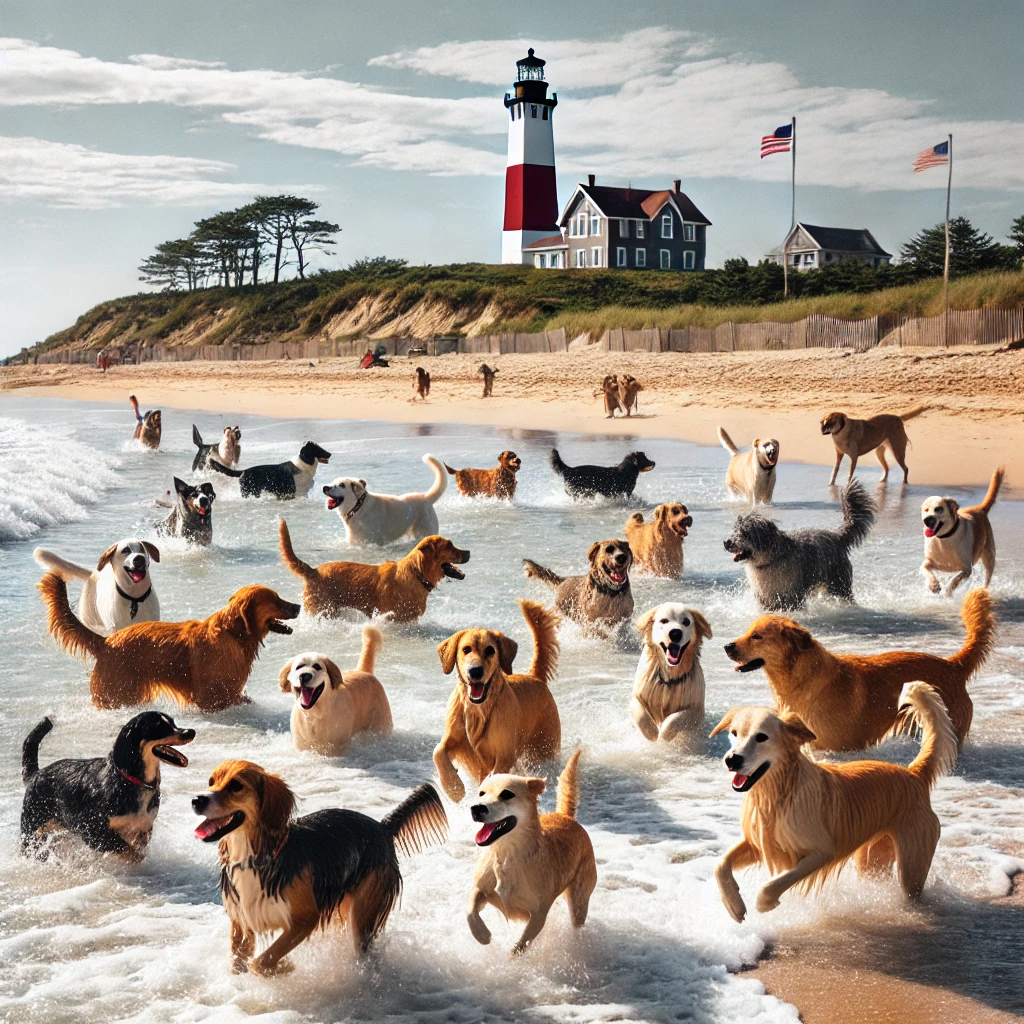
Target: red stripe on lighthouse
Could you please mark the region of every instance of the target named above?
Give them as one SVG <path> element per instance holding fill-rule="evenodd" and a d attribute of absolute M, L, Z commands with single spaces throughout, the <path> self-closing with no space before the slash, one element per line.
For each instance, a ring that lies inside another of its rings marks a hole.
<path fill-rule="evenodd" d="M 536 230 L 557 232 L 558 211 L 555 170 L 554 166 L 519 164 L 507 167 L 505 193 L 504 230 Z"/>

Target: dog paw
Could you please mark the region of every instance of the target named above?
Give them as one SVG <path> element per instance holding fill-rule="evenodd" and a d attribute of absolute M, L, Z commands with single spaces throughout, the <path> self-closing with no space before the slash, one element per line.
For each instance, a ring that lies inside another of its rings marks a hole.
<path fill-rule="evenodd" d="M 485 945 L 489 944 L 491 940 L 491 933 L 478 914 L 471 914 L 466 917 L 471 933 L 478 943 Z"/>
<path fill-rule="evenodd" d="M 771 891 L 766 887 L 759 892 L 756 902 L 756 908 L 759 913 L 767 913 L 779 906 L 779 898 Z"/>
<path fill-rule="evenodd" d="M 510 952 L 510 957 L 515 958 L 524 954 L 528 948 L 528 944 L 521 941 L 518 941 L 512 948 Z"/>
<path fill-rule="evenodd" d="M 291 973 L 295 966 L 287 960 L 282 959 L 275 963 L 264 954 L 250 961 L 249 968 L 251 972 L 262 977 L 282 976 Z"/>
<path fill-rule="evenodd" d="M 241 957 L 235 957 L 232 959 L 231 970 L 231 974 L 239 974 L 248 973 L 249 969 L 249 965 L 245 959 Z"/>
<path fill-rule="evenodd" d="M 941 587 L 937 579 L 932 579 L 928 581 L 928 589 L 933 593 L 938 593 L 941 591 Z"/>

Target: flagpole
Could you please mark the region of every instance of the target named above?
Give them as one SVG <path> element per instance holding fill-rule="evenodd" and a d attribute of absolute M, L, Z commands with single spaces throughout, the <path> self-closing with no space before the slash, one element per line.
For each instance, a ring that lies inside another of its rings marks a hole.
<path fill-rule="evenodd" d="M 950 233 L 949 229 L 950 213 L 951 181 L 952 175 L 953 155 L 952 134 L 948 134 L 948 168 L 947 191 L 945 222 L 945 245 L 943 294 L 944 310 L 944 346 L 949 347 L 949 304 L 948 297 L 950 258 Z"/>
<path fill-rule="evenodd" d="M 784 242 L 783 248 L 784 284 L 784 298 L 788 298 L 788 241 L 795 224 L 795 168 L 796 146 L 796 119 L 794 115 L 791 120 L 791 225 Z"/>

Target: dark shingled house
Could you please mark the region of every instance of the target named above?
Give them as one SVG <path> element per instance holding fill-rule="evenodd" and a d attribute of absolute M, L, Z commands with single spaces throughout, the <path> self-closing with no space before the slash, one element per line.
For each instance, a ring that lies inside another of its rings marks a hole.
<path fill-rule="evenodd" d="M 829 227 L 797 223 L 787 236 L 782 245 L 766 254 L 766 259 L 781 265 L 783 248 L 787 254 L 789 265 L 792 269 L 805 270 L 817 269 L 832 264 L 846 262 L 858 262 L 871 267 L 877 267 L 891 260 L 891 254 L 883 251 L 868 229 L 852 229 Z"/>

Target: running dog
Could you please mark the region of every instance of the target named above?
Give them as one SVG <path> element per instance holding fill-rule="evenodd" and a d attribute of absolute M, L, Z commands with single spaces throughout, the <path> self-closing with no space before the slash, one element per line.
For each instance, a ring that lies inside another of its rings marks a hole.
<path fill-rule="evenodd" d="M 162 428 L 162 414 L 160 410 L 147 411 L 144 415 L 140 411 L 139 404 L 135 395 L 130 395 L 129 400 L 131 404 L 137 421 L 132 439 L 138 440 L 143 446 L 156 450 L 160 447 Z"/>
<path fill-rule="evenodd" d="M 301 448 L 295 462 L 289 461 L 277 464 L 257 465 L 244 470 L 232 469 L 215 460 L 209 460 L 208 468 L 220 473 L 239 480 L 241 496 L 249 498 L 257 498 L 265 494 L 281 499 L 290 499 L 308 494 L 314 482 L 317 465 L 329 463 L 332 454 L 313 442 L 308 441 Z"/>
<path fill-rule="evenodd" d="M 399 496 L 372 493 L 368 488 L 365 479 L 339 478 L 323 488 L 327 509 L 337 511 L 344 524 L 349 545 L 369 544 L 386 545 L 407 536 L 417 540 L 439 532 L 438 520 L 434 505 L 446 491 L 447 476 L 441 463 L 431 455 L 424 455 L 422 461 L 434 471 L 435 479 L 433 486 L 426 493 L 410 493 Z"/>
<path fill-rule="evenodd" d="M 821 419 L 821 433 L 832 437 L 836 451 L 835 463 L 828 485 L 834 485 L 844 454 L 850 458 L 850 468 L 848 481 L 852 479 L 859 457 L 874 450 L 883 470 L 881 481 L 886 482 L 889 470 L 885 455 L 885 448 L 889 450 L 904 473 L 904 483 L 908 483 L 908 470 L 905 460 L 905 456 L 908 440 L 904 423 L 924 413 L 929 407 L 923 404 L 901 415 L 883 414 L 864 420 L 854 419 L 841 412 L 832 412 Z"/>
<path fill-rule="evenodd" d="M 38 585 L 47 611 L 49 632 L 71 656 L 91 656 L 96 659 L 90 678 L 91 699 L 97 708 L 133 706 L 168 696 L 182 706 L 194 706 L 206 711 L 220 710 L 241 702 L 250 672 L 269 631 L 288 635 L 293 631 L 280 620 L 297 618 L 301 606 L 286 601 L 266 586 L 246 586 L 236 592 L 225 607 L 203 620 L 180 622 L 146 622 L 124 628 L 106 638 L 84 626 L 72 613 L 63 579 L 55 572 L 47 573 Z"/>
<path fill-rule="evenodd" d="M 605 418 L 614 418 L 615 412 L 621 408 L 618 380 L 617 375 L 605 375 L 599 388 L 593 396 L 602 395 L 605 412 Z"/>
<path fill-rule="evenodd" d="M 491 368 L 485 363 L 480 366 L 478 371 L 484 378 L 482 398 L 492 397 L 493 386 L 496 374 L 500 371 L 498 368 Z"/>
<path fill-rule="evenodd" d="M 342 756 L 353 736 L 363 731 L 383 735 L 391 734 L 393 724 L 390 705 L 383 687 L 374 674 L 375 657 L 384 640 L 380 630 L 368 624 L 362 630 L 362 649 L 357 669 L 343 673 L 332 660 L 316 652 L 303 653 L 289 660 L 281 669 L 279 680 L 282 691 L 292 693 L 295 701 L 291 715 L 291 736 L 296 749 L 313 751 L 326 756 Z"/>
<path fill-rule="evenodd" d="M 210 444 L 204 443 L 197 427 L 193 423 L 192 428 L 192 440 L 197 449 L 192 466 L 192 472 L 208 469 L 210 461 L 215 461 L 230 468 L 236 466 L 240 460 L 241 452 L 240 442 L 241 432 L 238 426 L 224 428 L 222 437 L 218 444 Z"/>
<path fill-rule="evenodd" d="M 431 379 L 430 374 L 421 367 L 416 368 L 417 379 L 413 386 L 417 394 L 413 400 L 418 396 L 421 400 L 426 400 L 429 395 L 431 384 Z"/>
<path fill-rule="evenodd" d="M 848 553 L 864 541 L 875 521 L 875 505 L 859 482 L 853 480 L 840 494 L 844 525 L 837 531 L 806 529 L 789 534 L 784 532 L 771 520 L 756 512 L 749 512 L 737 519 L 732 535 L 724 543 L 725 550 L 732 554 L 734 562 L 743 562 L 749 583 L 759 604 L 767 610 L 789 610 L 801 607 L 811 593 L 820 591 L 832 597 L 852 602 L 852 566 Z"/>
<path fill-rule="evenodd" d="M 763 914 L 777 907 L 783 894 L 797 884 L 808 890 L 821 884 L 853 858 L 860 873 L 888 875 L 895 861 L 901 888 L 914 900 L 922 893 L 940 833 L 940 822 L 930 806 L 930 789 L 954 765 L 957 755 L 956 737 L 939 695 L 929 685 L 917 681 L 903 688 L 899 714 L 923 731 L 920 754 L 906 767 L 875 760 L 833 764 L 812 761 L 801 752 L 801 746 L 816 739 L 799 718 L 756 707 L 731 708 L 710 735 L 729 730 L 731 745 L 724 764 L 733 775 L 732 790 L 745 794 L 741 821 L 744 838 L 724 855 L 714 870 L 722 899 L 732 918 L 741 923 L 747 911 L 733 872 L 763 862 L 775 876 L 759 892 L 755 907 Z"/>
<path fill-rule="evenodd" d="M 135 716 L 121 729 L 109 754 L 104 758 L 58 760 L 41 769 L 37 761 L 40 742 L 54 727 L 47 716 L 25 738 L 22 755 L 22 777 L 26 786 L 21 817 L 21 840 L 23 852 L 47 856 L 45 838 L 55 832 L 69 832 L 81 838 L 90 848 L 135 862 L 143 860 L 160 804 L 161 762 L 184 769 L 189 760 L 174 748 L 192 742 L 196 731 L 178 728 L 170 716 L 150 710 Z"/>
<path fill-rule="evenodd" d="M 655 463 L 647 458 L 643 452 L 633 452 L 627 455 L 618 466 L 610 467 L 587 465 L 572 467 L 564 464 L 556 448 L 551 450 L 550 463 L 556 474 L 562 478 L 567 494 L 574 499 L 589 498 L 599 495 L 610 498 L 627 497 L 633 493 L 639 474 L 649 472 L 655 468 Z"/>
<path fill-rule="evenodd" d="M 520 609 L 534 636 L 534 659 L 527 674 L 512 674 L 513 662 L 518 650 L 517 642 L 497 631 L 478 628 L 463 630 L 449 637 L 437 647 L 444 674 L 457 673 L 457 682 L 448 704 L 444 733 L 433 754 L 440 781 L 449 798 L 458 803 L 465 796 L 465 786 L 456 769 L 458 764 L 477 785 L 489 774 L 511 772 L 520 761 L 531 764 L 557 756 L 561 743 L 560 721 L 557 706 L 548 686 L 556 674 L 559 646 L 556 636 L 558 615 L 535 602 L 519 600 Z"/>
<path fill-rule="evenodd" d="M 213 502 L 216 497 L 212 484 L 206 482 L 194 487 L 174 476 L 175 504 L 172 513 L 164 522 L 157 525 L 156 534 L 181 538 L 194 545 L 209 546 L 213 541 L 212 516 Z"/>
<path fill-rule="evenodd" d="M 402 880 L 396 852 L 410 854 L 447 839 L 448 823 L 441 801 L 431 784 L 422 785 L 380 822 L 353 810 L 330 808 L 292 819 L 295 798 L 285 782 L 252 762 L 238 760 L 222 762 L 209 778 L 209 791 L 192 798 L 193 811 L 205 817 L 193 833 L 201 842 L 218 842 L 222 901 L 231 923 L 231 972 L 270 975 L 285 973 L 291 966 L 281 960 L 319 928 L 325 928 L 337 918 L 345 924 L 358 954 L 365 953 L 384 927 L 401 894 Z M 282 932 L 262 954 L 254 956 L 257 938 Z"/>
<path fill-rule="evenodd" d="M 46 569 L 60 575 L 64 580 L 81 579 L 84 583 L 78 607 L 78 616 L 89 629 L 103 636 L 108 636 L 118 630 L 136 623 L 160 620 L 160 605 L 150 574 L 151 562 L 160 562 L 160 551 L 154 544 L 134 538 L 126 538 L 111 546 L 101 556 L 94 571 L 73 563 L 46 549 L 38 548 L 32 553 L 35 560 Z"/>
<path fill-rule="evenodd" d="M 924 530 L 924 561 L 922 565 L 930 590 L 936 594 L 942 589 L 934 571 L 957 573 L 946 588 L 946 597 L 950 596 L 961 583 L 970 578 L 974 565 L 980 561 L 985 569 L 984 587 L 988 587 L 995 567 L 995 541 L 988 514 L 995 502 L 1005 476 L 1005 467 L 1001 466 L 995 470 L 985 497 L 980 504 L 962 509 L 953 498 L 934 496 L 927 498 L 922 504 L 921 513 Z"/>
<path fill-rule="evenodd" d="M 666 603 L 649 610 L 635 624 L 644 644 L 635 675 L 630 712 L 641 733 L 650 741 L 671 741 L 681 734 L 693 735 L 704 726 L 705 679 L 699 658 L 703 640 L 712 638 L 711 626 L 700 612 L 677 603 Z"/>
<path fill-rule="evenodd" d="M 680 503 L 667 503 L 656 506 L 651 522 L 645 524 L 643 512 L 633 513 L 626 521 L 624 531 L 634 557 L 636 569 L 653 575 L 676 579 L 682 578 L 684 565 L 683 542 L 693 521 L 686 506 Z"/>
<path fill-rule="evenodd" d="M 806 629 L 791 620 L 775 616 L 763 616 L 755 621 L 743 636 L 725 646 L 725 654 L 737 664 L 736 671 L 743 672 L 764 668 L 779 711 L 796 714 L 816 734 L 812 746 L 819 750 L 844 751 L 862 749 L 881 742 L 896 726 L 898 697 L 904 683 L 921 680 L 934 688 L 943 700 L 960 745 L 964 743 L 972 722 L 973 706 L 966 684 L 982 668 L 992 649 L 996 627 L 987 590 L 974 590 L 966 596 L 961 611 L 967 637 L 961 650 L 947 659 L 927 653 L 893 651 L 871 656 L 834 654 L 823 647 Z"/>
<path fill-rule="evenodd" d="M 760 503 L 771 504 L 776 478 L 776 470 L 780 449 L 779 442 L 773 438 L 764 439 L 754 438 L 750 451 L 741 453 L 723 427 L 718 427 L 718 434 L 721 444 L 731 455 L 726 477 L 726 485 L 733 494 L 746 498 L 752 506 Z"/>
<path fill-rule="evenodd" d="M 478 496 L 510 500 L 514 498 L 517 482 L 516 475 L 521 467 L 521 460 L 513 451 L 505 450 L 498 457 L 498 466 L 493 469 L 466 469 L 456 470 L 445 463 L 445 468 L 448 474 L 455 477 L 458 491 L 464 496 L 474 497 Z"/>
<path fill-rule="evenodd" d="M 638 394 L 645 388 L 633 375 L 625 374 L 618 377 L 619 402 L 627 417 L 631 416 L 632 412 L 638 412 Z"/>
<path fill-rule="evenodd" d="M 474 840 L 484 850 L 477 864 L 466 920 L 476 941 L 485 945 L 491 941 L 491 933 L 479 914 L 490 903 L 508 920 L 525 921 L 527 925 L 511 953 L 519 956 L 538 936 L 557 897 L 565 896 L 573 928 L 581 928 L 587 919 L 590 898 L 597 884 L 597 870 L 592 844 L 586 830 L 577 822 L 579 749 L 572 754 L 558 781 L 555 813 L 538 814 L 537 800 L 547 787 L 544 779 L 503 774 L 489 776 L 482 782 L 477 801 L 470 810 L 474 821 L 482 824 Z"/>

